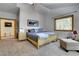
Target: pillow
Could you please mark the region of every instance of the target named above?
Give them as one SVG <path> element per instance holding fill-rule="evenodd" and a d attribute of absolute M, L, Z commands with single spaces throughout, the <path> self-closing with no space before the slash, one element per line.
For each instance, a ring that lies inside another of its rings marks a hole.
<path fill-rule="evenodd" d="M 79 36 L 78 34 L 75 38 L 76 41 L 79 41 Z"/>
<path fill-rule="evenodd" d="M 28 29 L 28 32 L 34 33 L 37 32 L 35 33 L 43 32 L 45 31 L 41 28 L 37 29 Z"/>
<path fill-rule="evenodd" d="M 35 29 L 28 29 L 28 32 L 34 33 L 35 31 Z"/>
<path fill-rule="evenodd" d="M 43 32 L 43 29 L 41 28 L 37 29 L 35 29 L 35 32 Z"/>

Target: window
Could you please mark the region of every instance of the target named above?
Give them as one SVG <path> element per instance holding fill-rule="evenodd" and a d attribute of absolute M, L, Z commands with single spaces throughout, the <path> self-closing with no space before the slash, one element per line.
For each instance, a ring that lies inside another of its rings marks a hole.
<path fill-rule="evenodd" d="M 59 18 L 55 18 L 54 27 L 55 31 L 73 31 L 73 15 L 69 15 L 71 16 L 67 16 Z"/>

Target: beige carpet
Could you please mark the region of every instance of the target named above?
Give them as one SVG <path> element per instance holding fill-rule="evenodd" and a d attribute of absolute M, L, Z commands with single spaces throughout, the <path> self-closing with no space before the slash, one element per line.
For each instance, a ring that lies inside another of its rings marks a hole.
<path fill-rule="evenodd" d="M 35 48 L 32 44 L 27 41 L 23 41 L 19 42 L 15 40 L 17 39 L 7 39 L 5 40 L 0 40 L 0 55 L 3 56 L 79 56 L 79 53 L 75 51 L 72 51 L 66 52 L 62 49 L 59 47 L 59 42 L 53 42 L 44 46 L 43 46 L 38 49 Z"/>

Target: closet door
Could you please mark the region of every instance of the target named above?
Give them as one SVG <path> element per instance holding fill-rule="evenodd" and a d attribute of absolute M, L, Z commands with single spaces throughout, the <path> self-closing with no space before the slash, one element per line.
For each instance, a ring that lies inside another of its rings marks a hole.
<path fill-rule="evenodd" d="M 8 39 L 15 38 L 15 21 L 14 20 L 2 19 L 1 20 L 1 39 Z"/>

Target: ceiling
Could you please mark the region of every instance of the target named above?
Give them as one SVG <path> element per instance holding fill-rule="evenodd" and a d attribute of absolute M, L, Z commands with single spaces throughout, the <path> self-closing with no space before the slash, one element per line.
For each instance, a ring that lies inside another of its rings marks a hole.
<path fill-rule="evenodd" d="M 78 11 L 79 13 L 79 3 L 42 3 L 38 4 L 38 3 L 35 5 L 37 10 L 40 10 L 38 11 L 44 15 L 50 16 L 49 15 L 53 17 L 60 16 L 66 14 L 70 14 L 76 11 Z M 40 5 L 40 6 L 39 7 L 39 5 Z"/>
<path fill-rule="evenodd" d="M 0 3 L 0 11 L 6 12 L 15 13 L 16 15 L 18 8 L 17 10 L 16 3 Z"/>
<path fill-rule="evenodd" d="M 64 7 L 75 5 L 78 5 L 79 3 L 41 3 L 39 4 L 45 7 L 50 9 L 54 9 Z"/>
<path fill-rule="evenodd" d="M 57 8 L 68 7 L 70 6 L 71 7 L 71 6 L 76 6 L 76 5 L 79 6 L 79 3 L 36 3 L 35 7 L 36 6 L 36 9 L 39 10 L 43 14 L 44 13 L 46 15 L 48 14 L 49 15 L 49 14 L 53 14 L 53 15 L 57 14 L 58 15 L 58 13 L 61 14 L 61 12 L 65 14 L 65 13 L 71 12 L 76 10 L 78 10 L 76 9 L 77 7 L 74 8 L 74 7 L 71 8 L 66 8 L 64 11 L 63 9 L 60 10 L 57 10 L 57 11 L 52 9 L 57 9 Z M 0 3 L 0 11 L 3 11 L 3 12 L 10 12 L 11 13 L 17 14 L 18 11 L 18 9 L 16 5 L 17 5 L 17 3 Z M 34 5 L 32 5 L 33 7 Z M 26 5 L 27 5 L 27 4 Z M 66 10 L 67 9 L 67 10 Z M 60 11 L 60 12 L 59 11 Z"/>

